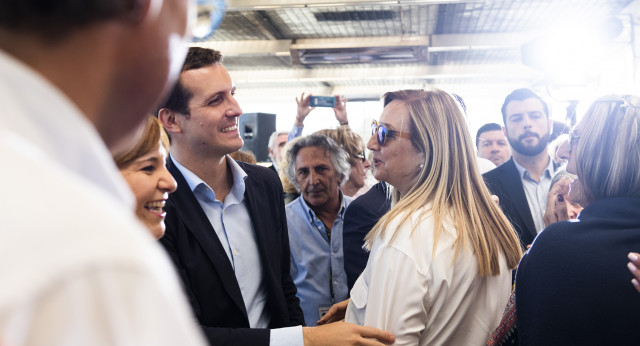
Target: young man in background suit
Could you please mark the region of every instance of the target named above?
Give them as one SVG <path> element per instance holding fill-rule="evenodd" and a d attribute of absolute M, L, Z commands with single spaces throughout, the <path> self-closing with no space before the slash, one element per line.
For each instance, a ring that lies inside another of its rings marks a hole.
<path fill-rule="evenodd" d="M 557 167 L 548 154 L 548 144 L 552 129 L 552 121 L 549 116 L 549 108 L 542 98 L 529 89 L 517 89 L 507 96 L 502 107 L 504 126 L 503 131 L 512 148 L 512 158 L 496 168 L 482 175 L 491 193 L 498 196 L 500 206 L 513 225 L 519 237 L 523 248 L 531 244 L 536 236 L 544 227 L 543 219 L 549 188 Z"/>

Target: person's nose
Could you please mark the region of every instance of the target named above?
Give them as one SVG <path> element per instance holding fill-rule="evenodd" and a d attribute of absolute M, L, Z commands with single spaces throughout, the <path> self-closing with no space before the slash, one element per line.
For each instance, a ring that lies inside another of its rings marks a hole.
<path fill-rule="evenodd" d="M 367 143 L 367 149 L 374 151 L 378 151 L 380 148 L 380 147 L 377 141 L 377 137 L 376 134 L 372 134 L 372 135 Z"/>
<path fill-rule="evenodd" d="M 315 172 L 312 169 L 311 172 L 309 174 L 309 182 L 311 185 L 315 185 L 318 183 L 319 179 L 319 175 Z"/>
<path fill-rule="evenodd" d="M 177 183 L 171 174 L 167 169 L 163 167 L 160 178 L 158 182 L 158 189 L 164 192 L 172 193 L 173 192 L 177 189 Z"/>
<path fill-rule="evenodd" d="M 559 146 L 557 150 L 556 154 L 560 159 L 564 160 L 568 160 L 570 156 L 571 152 L 571 148 L 568 140 L 564 140 Z"/>
<path fill-rule="evenodd" d="M 573 207 L 569 206 L 568 207 L 568 213 L 569 219 L 576 219 L 578 214 L 578 213 Z"/>
<path fill-rule="evenodd" d="M 234 117 L 238 117 L 242 115 L 243 113 L 241 108 L 238 102 L 233 97 L 229 97 L 229 105 L 226 111 L 225 112 L 225 116 Z"/>
<path fill-rule="evenodd" d="M 369 160 L 366 157 L 365 160 L 363 163 L 363 164 L 365 171 L 370 168 L 371 164 Z"/>
<path fill-rule="evenodd" d="M 527 115 L 526 114 L 523 118 L 523 125 L 525 129 L 530 129 L 532 127 L 533 123 L 532 118 Z"/>

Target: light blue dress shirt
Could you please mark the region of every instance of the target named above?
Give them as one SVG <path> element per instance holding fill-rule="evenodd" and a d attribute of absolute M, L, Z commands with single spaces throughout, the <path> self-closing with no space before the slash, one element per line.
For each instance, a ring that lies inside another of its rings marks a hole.
<path fill-rule="evenodd" d="M 295 126 L 295 124 L 290 132 L 289 132 L 287 141 L 290 141 L 297 137 L 301 136 L 304 126 Z"/>
<path fill-rule="evenodd" d="M 230 166 L 233 178 L 233 185 L 224 203 L 216 199 L 215 193 L 205 182 L 192 172 L 180 164 L 175 158 L 171 157 L 177 168 L 181 172 L 213 227 L 231 263 L 240 288 L 251 328 L 269 328 L 270 317 L 265 307 L 267 295 L 255 234 L 244 198 L 246 173 L 232 158 L 226 156 L 227 162 Z M 299 326 L 271 330 L 270 340 L 272 346 L 281 345 L 303 345 L 302 330 Z"/>
<path fill-rule="evenodd" d="M 542 174 L 539 182 L 535 181 L 524 167 L 520 165 L 514 160 L 515 165 L 520 175 L 530 211 L 532 216 L 537 233 L 540 233 L 544 228 L 544 219 L 543 219 L 547 201 L 548 194 L 552 180 L 555 175 L 554 165 L 552 160 L 549 156 L 549 164 Z"/>
<path fill-rule="evenodd" d="M 327 308 L 336 303 L 347 299 L 349 295 L 346 274 L 344 268 L 343 239 L 343 222 L 344 212 L 353 199 L 341 194 L 342 204 L 331 230 L 330 240 L 323 223 L 310 208 L 301 196 L 285 206 L 287 218 L 291 256 L 291 275 L 298 290 L 297 294 L 302 308 L 307 326 L 314 326 L 320 317 L 320 308 Z"/>

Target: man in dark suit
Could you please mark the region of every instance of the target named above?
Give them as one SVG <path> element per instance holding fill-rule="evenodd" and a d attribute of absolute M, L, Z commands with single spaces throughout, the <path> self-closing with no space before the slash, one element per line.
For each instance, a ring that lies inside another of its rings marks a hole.
<path fill-rule="evenodd" d="M 166 209 L 166 233 L 161 242 L 170 255 L 180 274 L 195 314 L 210 343 L 217 345 L 319 345 L 344 344 L 344 340 L 372 337 L 392 342 L 391 335 L 376 329 L 342 323 L 312 328 L 302 328 L 303 317 L 289 271 L 290 259 L 287 225 L 284 208 L 282 187 L 276 174 L 266 168 L 234 161 L 227 155 L 241 148 L 243 143 L 238 131 L 238 117 L 243 113 L 234 98 L 235 88 L 227 71 L 221 63 L 221 53 L 208 49 L 194 47 L 189 50 L 178 81 L 170 96 L 158 113 L 159 119 L 172 138 L 171 155 L 168 165 L 178 184 L 178 190 L 169 198 Z"/>
<path fill-rule="evenodd" d="M 344 266 L 347 277 L 347 283 L 349 291 L 365 268 L 369 257 L 369 252 L 363 249 L 364 242 L 364 238 L 384 214 L 389 211 L 391 203 L 390 196 L 388 193 L 389 186 L 383 180 L 373 186 L 364 194 L 355 199 L 349 206 L 345 212 L 344 218 L 343 237 Z"/>
<path fill-rule="evenodd" d="M 502 113 L 504 124 L 503 131 L 512 148 L 512 158 L 500 166 L 484 174 L 485 181 L 492 194 L 497 195 L 503 211 L 511 222 L 519 236 L 521 245 L 526 248 L 544 227 L 543 217 L 551 181 L 557 168 L 555 164 L 548 154 L 548 146 L 552 122 L 549 116 L 549 108 L 542 98 L 529 89 L 517 89 L 507 96 L 502 107 Z"/>

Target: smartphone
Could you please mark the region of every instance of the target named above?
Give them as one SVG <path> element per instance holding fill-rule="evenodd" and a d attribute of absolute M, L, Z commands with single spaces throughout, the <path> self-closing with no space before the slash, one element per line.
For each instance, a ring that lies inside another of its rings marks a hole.
<path fill-rule="evenodd" d="M 310 99 L 310 106 L 313 107 L 327 107 L 334 108 L 336 104 L 336 100 L 334 96 L 311 96 Z"/>

